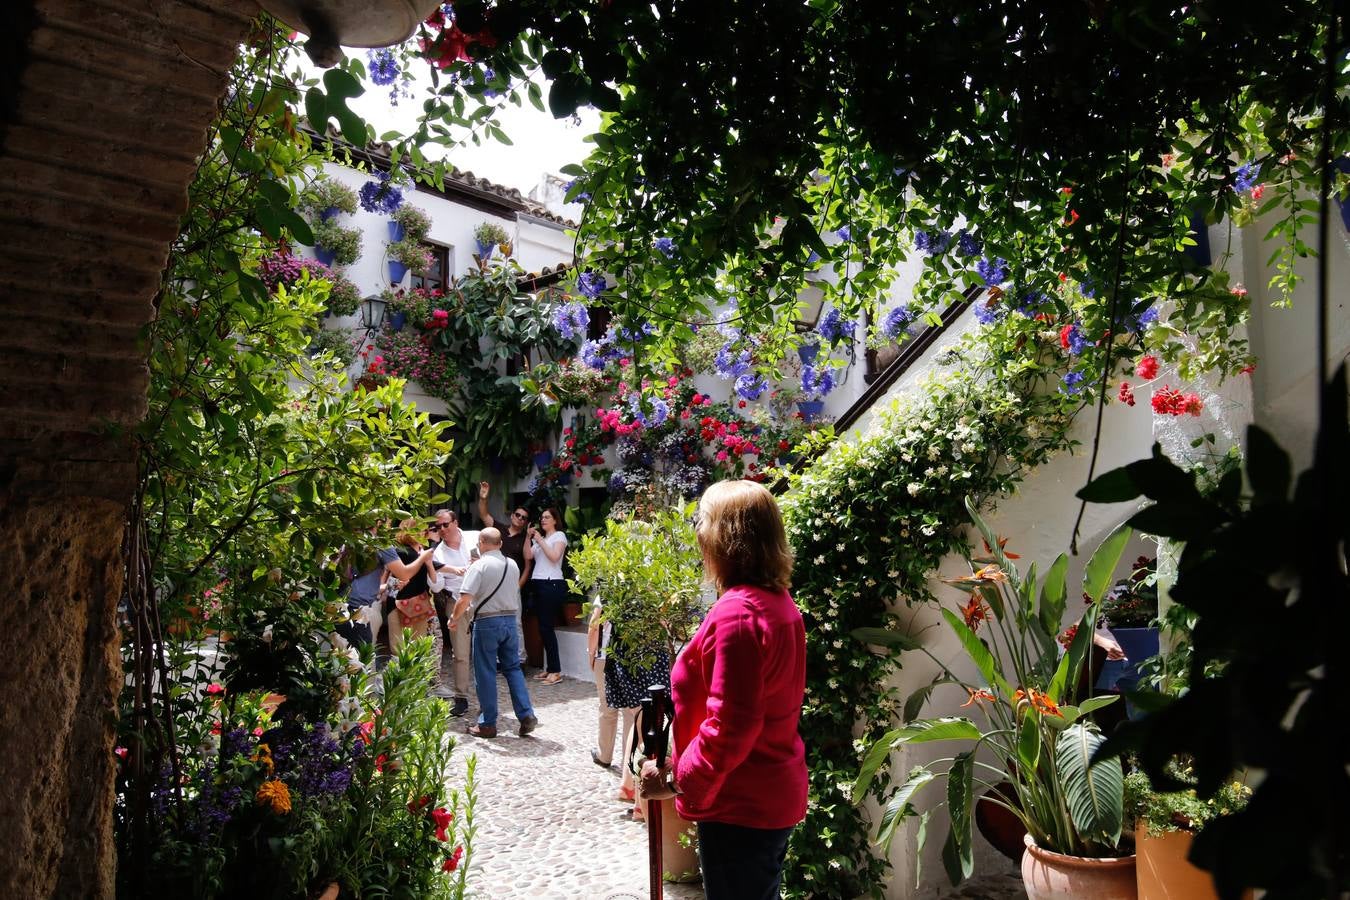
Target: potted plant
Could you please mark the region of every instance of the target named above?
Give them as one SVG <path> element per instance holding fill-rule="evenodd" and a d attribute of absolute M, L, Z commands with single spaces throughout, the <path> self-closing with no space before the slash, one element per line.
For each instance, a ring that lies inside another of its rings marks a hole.
<path fill-rule="evenodd" d="M 483 222 L 476 227 L 473 233 L 477 253 L 476 258 L 481 268 L 485 263 L 491 257 L 494 247 L 505 245 L 509 248 L 509 236 L 503 227 L 495 223 Z"/>
<path fill-rule="evenodd" d="M 301 210 L 312 215 L 317 215 L 321 221 L 329 221 L 341 213 L 354 214 L 358 204 L 358 197 L 354 190 L 336 179 L 325 177 L 321 177 L 313 182 L 302 194 L 300 200 Z"/>
<path fill-rule="evenodd" d="M 352 316 L 358 311 L 362 298 L 360 290 L 354 282 L 343 274 L 335 271 L 331 273 L 329 294 L 326 303 L 327 313 L 334 316 Z"/>
<path fill-rule="evenodd" d="M 951 825 L 942 856 L 949 877 L 955 885 L 973 870 L 972 824 L 976 785 L 1006 783 L 1012 794 L 988 792 L 981 801 L 1000 804 L 1018 817 L 1027 831 L 1021 869 L 1029 900 L 1074 897 L 1108 900 L 1135 897 L 1134 859 L 1123 844 L 1123 772 L 1119 759 L 1093 760 L 1104 739 L 1086 715 L 1117 698 L 1106 697 L 1077 701 L 1078 675 L 1089 653 L 1094 623 L 1131 530 L 1122 527 L 1107 537 L 1085 566 L 1083 589 L 1089 607 L 1075 626 L 1062 635 L 1059 627 L 1066 608 L 1068 556 L 1061 555 L 1038 581 L 1034 569 L 1022 578 L 969 499 L 966 505 L 989 550 L 986 556 L 971 558 L 972 574 L 948 582 L 971 592 L 959 614 L 944 608 L 941 613 L 979 673 L 979 681 L 971 684 L 935 658 L 944 671 L 934 686 L 959 685 L 984 718 L 983 727 L 968 717 L 911 720 L 874 743 L 866 756 L 854 788 L 855 800 L 863 800 L 875 775 L 894 749 L 928 741 L 959 741 L 970 746 L 951 757 L 912 769 L 904 783 L 889 796 L 880 824 L 879 841 L 888 846 L 900 824 L 915 812 L 911 802 L 918 791 L 939 778 L 945 779 Z M 884 629 L 858 629 L 853 636 L 868 642 L 924 650 L 917 638 Z"/>
<path fill-rule="evenodd" d="M 1210 800 L 1200 800 L 1194 790 L 1160 792 L 1155 790 L 1144 772 L 1136 770 L 1125 778 L 1125 806 L 1128 818 L 1134 823 L 1138 861 L 1137 871 L 1139 900 L 1218 900 L 1212 875 L 1189 862 L 1188 857 L 1194 837 L 1215 819 L 1236 813 L 1245 808 L 1252 790 L 1240 781 L 1228 781 Z M 1196 784 L 1191 766 L 1175 760 L 1169 767 L 1169 774 L 1180 783 Z"/>
<path fill-rule="evenodd" d="M 824 411 L 824 399 L 836 386 L 832 369 L 825 362 L 819 365 L 807 364 L 802 365 L 800 380 L 801 393 L 796 405 L 804 421 L 811 422 L 818 420 Z"/>
<path fill-rule="evenodd" d="M 1133 565 L 1129 576 L 1118 581 L 1107 594 L 1102 603 L 1102 619 L 1124 651 L 1127 659 L 1106 662 L 1096 683 L 1099 689 L 1125 692 L 1133 689 L 1140 679 L 1139 665 L 1159 653 L 1159 631 L 1154 625 L 1158 612 L 1156 559 L 1140 555 Z"/>
<path fill-rule="evenodd" d="M 432 223 L 428 213 L 406 202 L 392 214 L 388 224 L 390 241 L 397 242 L 409 239 L 418 242 L 425 240 L 429 232 Z"/>
<path fill-rule="evenodd" d="M 355 228 L 345 228 L 332 219 L 324 219 L 313 225 L 316 257 L 326 265 L 346 266 L 356 261 L 361 256 L 361 232 Z"/>
<path fill-rule="evenodd" d="M 432 257 L 419 241 L 409 238 L 404 240 L 392 242 L 388 246 L 388 264 L 391 284 L 396 285 L 400 284 L 407 273 L 411 271 L 416 274 L 424 274 L 432 264 Z"/>

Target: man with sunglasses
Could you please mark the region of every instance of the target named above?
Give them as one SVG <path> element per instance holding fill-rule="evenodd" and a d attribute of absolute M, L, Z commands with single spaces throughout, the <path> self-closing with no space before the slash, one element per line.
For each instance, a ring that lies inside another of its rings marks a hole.
<path fill-rule="evenodd" d="M 466 628 L 456 632 L 447 628 L 450 613 L 459 595 L 464 576 L 476 555 L 479 532 L 460 530 L 456 513 L 446 508 L 436 512 L 431 526 L 437 537 L 432 559 L 437 575 L 432 588 L 445 647 L 450 648 L 453 656 L 451 668 L 452 684 L 448 686 L 452 701 L 451 716 L 462 716 L 470 709 L 468 700 L 472 668 L 471 645 Z M 443 681 L 436 690 L 439 695 L 445 693 L 447 688 Z M 446 668 L 442 662 L 440 669 L 443 674 Z"/>
<path fill-rule="evenodd" d="M 518 506 L 510 513 L 508 527 L 502 534 L 501 552 L 506 558 L 515 561 L 520 575 L 519 581 L 523 599 L 516 612 L 516 624 L 522 664 L 526 662 L 521 613 L 525 601 L 524 593 L 529 583 L 533 562 L 526 554 L 529 516 L 524 506 Z M 480 483 L 478 510 L 480 518 L 485 527 L 498 527 L 494 518 L 488 510 L 487 502 L 490 494 L 490 484 L 485 481 Z"/>

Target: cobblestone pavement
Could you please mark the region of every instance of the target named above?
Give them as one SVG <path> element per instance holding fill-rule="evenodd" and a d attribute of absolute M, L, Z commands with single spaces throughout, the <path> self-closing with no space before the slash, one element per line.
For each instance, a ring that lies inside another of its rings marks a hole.
<path fill-rule="evenodd" d="M 596 742 L 598 700 L 594 684 L 567 679 L 555 686 L 543 686 L 526 676 L 540 727 L 532 735 L 520 739 L 503 678 L 498 677 L 499 737 L 487 741 L 462 733 L 478 713 L 475 699 L 466 718 L 452 720 L 451 731 L 457 737 L 450 786 L 462 787 L 468 756 L 477 755 L 477 828 L 470 865 L 471 896 L 476 900 L 642 900 L 648 896 L 647 832 L 644 823 L 626 818 L 630 804 L 616 799 L 620 777 L 618 771 L 599 769 L 589 755 Z M 664 896 L 673 900 L 691 900 L 703 897 L 699 885 L 667 885 Z"/>

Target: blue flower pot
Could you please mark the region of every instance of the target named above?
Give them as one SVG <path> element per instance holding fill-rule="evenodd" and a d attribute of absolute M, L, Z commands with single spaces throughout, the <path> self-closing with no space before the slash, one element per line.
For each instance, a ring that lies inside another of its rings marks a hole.
<path fill-rule="evenodd" d="M 408 271 L 407 267 L 401 263 L 390 259 L 388 263 L 389 276 L 391 285 L 397 285 L 401 284 Z"/>
<path fill-rule="evenodd" d="M 320 212 L 320 217 L 321 221 L 328 221 L 337 217 L 342 212 L 337 206 L 328 206 Z"/>
<path fill-rule="evenodd" d="M 815 361 L 819 353 L 820 348 L 819 344 L 808 344 L 798 347 L 797 351 L 799 358 L 804 365 L 812 365 Z"/>
<path fill-rule="evenodd" d="M 403 311 L 397 311 L 392 314 L 389 319 L 389 326 L 392 331 L 397 332 L 402 330 L 406 323 L 407 314 Z"/>
<path fill-rule="evenodd" d="M 567 486 L 572 482 L 573 476 L 572 472 L 568 471 L 560 472 L 556 483 L 561 486 Z"/>
<path fill-rule="evenodd" d="M 1213 260 L 1209 242 L 1208 227 L 1205 222 L 1203 215 L 1196 213 L 1190 217 L 1190 237 L 1195 241 L 1194 245 L 1185 248 L 1184 253 L 1200 266 L 1209 266 Z"/>
<path fill-rule="evenodd" d="M 406 236 L 406 230 L 404 226 L 395 220 L 389 220 L 387 224 L 389 236 L 391 241 L 398 242 L 404 240 Z"/>
<path fill-rule="evenodd" d="M 315 245 L 315 255 L 317 260 L 327 266 L 332 266 L 335 258 L 335 253 L 321 246 Z"/>
<path fill-rule="evenodd" d="M 535 453 L 533 457 L 535 467 L 541 470 L 547 467 L 552 462 L 553 454 L 551 450 L 543 450 Z"/>
<path fill-rule="evenodd" d="M 475 245 L 479 256 L 485 261 L 491 257 L 496 246 L 495 242 L 486 244 L 481 242 L 475 241 Z"/>
<path fill-rule="evenodd" d="M 810 422 L 817 420 L 823 413 L 825 404 L 823 400 L 811 400 L 809 401 L 798 401 L 797 406 L 805 421 Z"/>
<path fill-rule="evenodd" d="M 1159 631 L 1155 628 L 1144 627 L 1140 628 L 1112 628 L 1111 633 L 1128 658 L 1116 661 L 1106 660 L 1095 684 L 1097 690 L 1127 692 L 1135 689 L 1140 679 L 1139 665 L 1159 654 Z M 1137 712 L 1127 701 L 1127 716 L 1135 719 Z"/>

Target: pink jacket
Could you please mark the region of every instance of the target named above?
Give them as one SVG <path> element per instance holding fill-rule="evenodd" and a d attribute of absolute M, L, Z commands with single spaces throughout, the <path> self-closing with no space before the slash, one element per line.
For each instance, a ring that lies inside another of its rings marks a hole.
<path fill-rule="evenodd" d="M 687 819 L 770 829 L 792 827 L 805 817 L 808 785 L 804 746 L 797 730 L 805 689 L 805 641 L 803 619 L 788 593 L 741 585 L 727 590 L 716 602 L 692 640 L 679 655 L 672 671 L 672 694 L 676 710 L 673 731 L 678 812 Z"/>

